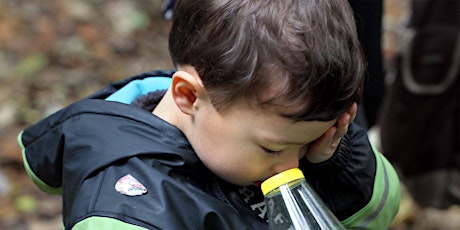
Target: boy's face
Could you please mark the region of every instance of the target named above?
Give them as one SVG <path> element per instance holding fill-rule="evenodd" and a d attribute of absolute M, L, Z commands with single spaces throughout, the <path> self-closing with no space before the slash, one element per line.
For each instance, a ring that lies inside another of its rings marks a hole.
<path fill-rule="evenodd" d="M 243 185 L 259 184 L 260 182 L 277 173 L 298 166 L 299 159 L 303 158 L 310 144 L 328 130 L 337 120 L 322 122 L 317 121 L 301 122 L 295 122 L 281 116 L 275 111 L 256 109 L 244 103 L 236 103 L 221 111 L 216 111 L 208 100 L 196 102 L 200 108 L 193 118 L 193 130 L 188 137 L 199 157 L 205 165 L 217 175 L 223 179 L 234 184 Z"/>

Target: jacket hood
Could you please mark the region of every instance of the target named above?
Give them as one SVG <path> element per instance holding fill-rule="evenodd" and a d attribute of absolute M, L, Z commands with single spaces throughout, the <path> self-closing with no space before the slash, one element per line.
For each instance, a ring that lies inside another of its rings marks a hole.
<path fill-rule="evenodd" d="M 78 173 L 85 172 L 86 175 L 81 175 L 82 180 L 91 173 L 115 162 L 134 156 L 153 155 L 157 162 L 166 166 L 190 171 L 190 175 L 199 175 L 207 170 L 198 158 L 189 142 L 179 129 L 154 115 L 150 112 L 128 104 L 138 97 L 155 90 L 165 89 L 169 84 L 171 71 L 167 72 L 155 72 L 154 78 L 151 74 L 138 75 L 125 81 L 116 83 L 109 86 L 84 100 L 75 103 L 55 113 L 23 131 L 20 142 L 23 146 L 26 163 L 33 173 L 45 184 L 54 188 L 61 188 L 62 174 L 67 172 Z M 161 148 L 160 152 L 152 151 Z"/>

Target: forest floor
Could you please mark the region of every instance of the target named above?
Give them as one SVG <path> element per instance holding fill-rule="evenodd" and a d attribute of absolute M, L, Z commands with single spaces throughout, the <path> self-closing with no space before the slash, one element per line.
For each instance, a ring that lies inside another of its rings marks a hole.
<path fill-rule="evenodd" d="M 140 0 L 136 1 L 120 0 L 90 0 L 86 1 L 68 0 L 27 1 L 23 0 L 0 0 L 0 229 L 11 230 L 46 230 L 62 229 L 61 204 L 61 197 L 46 194 L 40 191 L 34 186 L 25 173 L 22 162 L 21 152 L 16 140 L 18 134 L 22 129 L 59 109 L 92 93 L 110 83 L 138 73 L 156 69 L 171 69 L 172 65 L 167 48 L 167 38 L 170 25 L 170 21 L 163 19 L 160 0 Z M 417 208 L 405 192 L 401 210 L 392 227 L 399 230 L 412 229 L 460 229 L 460 208 L 455 206 L 446 211 L 433 209 L 423 210 Z M 387 0 L 385 19 L 385 57 L 389 58 L 394 51 L 397 40 L 396 33 L 402 18 L 406 15 L 405 1 L 395 0 Z"/>

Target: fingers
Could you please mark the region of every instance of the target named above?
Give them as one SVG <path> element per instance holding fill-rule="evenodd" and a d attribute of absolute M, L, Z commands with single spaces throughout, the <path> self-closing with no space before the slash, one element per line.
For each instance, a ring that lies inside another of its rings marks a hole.
<path fill-rule="evenodd" d="M 339 117 L 337 121 L 336 126 L 337 129 L 331 142 L 335 142 L 340 140 L 341 137 L 345 135 L 345 134 L 348 130 L 348 125 L 350 124 L 351 116 L 349 113 L 345 113 Z"/>
<path fill-rule="evenodd" d="M 354 120 L 356 117 L 358 106 L 356 102 L 355 101 L 347 112 L 349 115 L 350 113 L 350 119 L 349 123 L 351 124 Z"/>
<path fill-rule="evenodd" d="M 334 142 L 334 137 L 337 131 L 337 127 L 336 126 L 332 126 L 319 138 L 309 146 L 306 156 L 307 159 L 312 163 L 317 163 L 325 161 L 329 159 L 333 154 L 340 140 Z"/>
<path fill-rule="evenodd" d="M 337 120 L 336 124 L 328 129 L 324 134 L 309 146 L 306 156 L 309 161 L 313 163 L 317 163 L 325 161 L 329 159 L 333 155 L 340 143 L 342 137 L 347 133 L 349 125 L 352 123 L 356 116 L 357 110 L 357 103 L 353 103 L 349 110 L 340 116 Z"/>
<path fill-rule="evenodd" d="M 353 103 L 353 104 L 347 112 L 341 115 L 338 119 L 336 124 L 337 130 L 331 142 L 333 144 L 337 144 L 338 146 L 338 141 L 339 143 L 341 138 L 345 135 L 348 130 L 348 126 L 352 123 L 356 116 L 357 110 L 357 103 Z"/>

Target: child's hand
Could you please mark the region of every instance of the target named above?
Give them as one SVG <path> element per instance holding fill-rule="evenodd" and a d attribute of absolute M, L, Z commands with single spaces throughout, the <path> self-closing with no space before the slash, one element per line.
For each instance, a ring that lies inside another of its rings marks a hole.
<path fill-rule="evenodd" d="M 312 143 L 310 145 L 307 152 L 306 156 L 308 160 L 312 163 L 317 163 L 322 162 L 327 160 L 332 156 L 340 142 L 341 138 L 345 135 L 348 130 L 348 127 L 356 117 L 357 109 L 357 103 L 353 103 L 349 110 L 338 118 L 336 124 L 327 130 L 322 136 Z"/>

